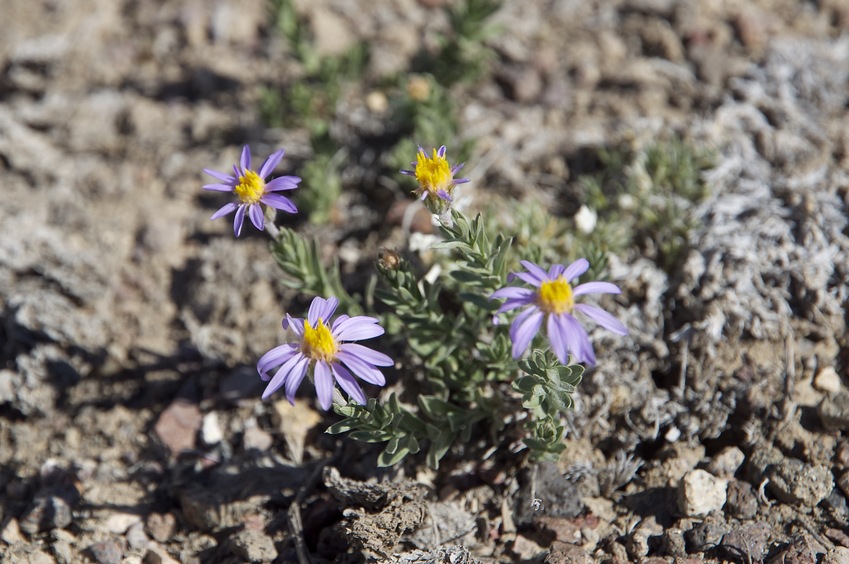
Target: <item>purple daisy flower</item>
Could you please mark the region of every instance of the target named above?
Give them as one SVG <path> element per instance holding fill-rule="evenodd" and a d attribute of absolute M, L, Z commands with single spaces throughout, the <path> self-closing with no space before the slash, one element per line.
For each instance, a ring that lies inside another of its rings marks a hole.
<path fill-rule="evenodd" d="M 560 264 L 553 265 L 547 273 L 542 267 L 528 261 L 520 261 L 527 271 L 511 273 L 509 279 L 519 278 L 537 289 L 530 289 L 511 286 L 500 289 L 493 293 L 490 299 L 507 298 L 498 310 L 497 314 L 521 307 L 527 306 L 512 323 L 510 330 L 513 358 L 519 358 L 527 348 L 546 319 L 546 329 L 551 348 L 560 362 L 567 365 L 569 353 L 577 362 L 595 365 L 596 359 L 593 348 L 586 332 L 573 315 L 577 310 L 613 333 L 626 336 L 628 329 L 612 315 L 594 306 L 575 303 L 574 298 L 584 294 L 597 293 L 620 294 L 620 289 L 612 283 L 595 281 L 573 286 L 569 283 L 587 271 L 589 263 L 584 257 L 565 267 Z"/>
<path fill-rule="evenodd" d="M 366 396 L 353 376 L 375 385 L 384 386 L 386 381 L 377 366 L 393 366 L 393 360 L 386 355 L 350 341 L 374 338 L 383 334 L 384 330 L 373 317 L 340 315 L 331 325 L 330 320 L 338 305 L 338 299 L 334 297 L 327 299 L 316 297 L 312 302 L 306 319 L 293 318 L 287 315 L 283 322 L 284 329 L 291 328 L 298 338 L 298 342 L 285 344 L 274 348 L 261 357 L 256 368 L 264 381 L 270 381 L 262 396 L 264 400 L 284 385 L 287 399 L 293 405 L 295 392 L 309 371 L 313 379 L 320 405 L 325 410 L 329 409 L 332 403 L 334 380 L 351 398 L 363 406 L 366 402 Z M 275 366 L 280 366 L 272 378 L 268 373 Z"/>
<path fill-rule="evenodd" d="M 300 178 L 296 176 L 283 176 L 267 182 L 267 178 L 276 167 L 285 154 L 283 149 L 275 152 L 268 157 L 258 173 L 251 169 L 251 156 L 249 146 L 245 145 L 242 150 L 240 162 L 232 168 L 235 174 L 231 175 L 208 169 L 203 171 L 221 182 L 204 185 L 202 189 L 225 192 L 232 192 L 238 197 L 238 201 L 229 203 L 218 210 L 211 218 L 213 220 L 235 211 L 234 228 L 235 236 L 240 236 L 246 212 L 252 224 L 261 232 L 265 226 L 265 219 L 262 204 L 278 210 L 293 214 L 297 212 L 297 208 L 289 198 L 275 192 L 297 189 Z"/>
<path fill-rule="evenodd" d="M 456 185 L 470 182 L 469 178 L 453 178 L 464 167 L 463 163 L 451 167 L 445 157 L 447 148 L 443 145 L 438 149 L 433 149 L 433 157 L 428 157 L 424 149 L 420 145 L 417 155 L 417 161 L 411 163 L 413 170 L 400 170 L 402 174 L 415 177 L 419 184 L 419 188 L 414 192 L 423 200 L 427 199 L 429 203 L 434 205 L 442 212 L 453 199 L 452 192 Z"/>

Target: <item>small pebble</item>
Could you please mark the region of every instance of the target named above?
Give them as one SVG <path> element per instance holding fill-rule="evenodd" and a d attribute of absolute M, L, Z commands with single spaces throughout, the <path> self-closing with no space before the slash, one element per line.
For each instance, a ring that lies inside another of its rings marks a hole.
<path fill-rule="evenodd" d="M 173 514 L 169 513 L 164 514 L 152 513 L 148 517 L 146 523 L 146 532 L 155 540 L 162 543 L 168 542 L 173 536 L 176 530 L 176 520 Z"/>
<path fill-rule="evenodd" d="M 223 439 L 223 433 L 219 421 L 218 412 L 208 412 L 203 418 L 201 429 L 201 439 L 206 445 L 211 446 L 220 443 Z"/>
<path fill-rule="evenodd" d="M 735 518 L 742 520 L 752 519 L 756 515 L 758 505 L 757 498 L 752 485 L 747 482 L 733 480 L 728 484 L 727 493 L 727 500 L 724 508 L 727 514 Z"/>
<path fill-rule="evenodd" d="M 18 521 L 12 517 L 5 524 L 0 532 L 0 540 L 3 540 L 7 544 L 11 546 L 25 542 L 25 539 L 21 533 Z"/>
<path fill-rule="evenodd" d="M 123 556 L 123 551 L 117 542 L 109 541 L 103 541 L 92 544 L 88 549 L 91 556 L 98 564 L 120 564 Z"/>
<path fill-rule="evenodd" d="M 133 525 L 140 522 L 141 518 L 138 514 L 122 513 L 114 513 L 109 516 L 104 524 L 105 527 L 109 532 L 117 534 L 123 534 Z"/>
<path fill-rule="evenodd" d="M 731 446 L 724 449 L 713 457 L 706 470 L 715 476 L 728 479 L 733 478 L 745 459 L 744 453 L 737 446 Z"/>
<path fill-rule="evenodd" d="M 150 540 L 144 530 L 144 523 L 138 522 L 130 527 L 125 536 L 129 547 L 133 550 L 140 550 L 146 548 L 150 542 Z"/>
<path fill-rule="evenodd" d="M 843 391 L 833 396 L 827 397 L 819 404 L 817 410 L 821 423 L 826 430 L 831 431 L 836 431 L 849 430 L 849 392 Z"/>
<path fill-rule="evenodd" d="M 681 529 L 675 528 L 665 529 L 661 537 L 661 550 L 664 555 L 678 558 L 679 557 L 684 557 L 687 555 L 686 544 L 684 537 L 684 533 Z"/>
<path fill-rule="evenodd" d="M 678 485 L 678 506 L 684 515 L 692 517 L 704 516 L 723 507 L 727 498 L 727 481 L 716 477 L 704 470 L 697 469 L 686 473 Z"/>
<path fill-rule="evenodd" d="M 834 368 L 829 365 L 818 372 L 814 378 L 812 384 L 814 388 L 820 391 L 828 393 L 837 393 L 841 390 L 842 384 L 840 377 Z"/>
<path fill-rule="evenodd" d="M 154 427 L 155 432 L 160 441 L 165 445 L 174 457 L 184 450 L 194 449 L 195 445 L 195 437 L 203 422 L 203 417 L 197 404 L 177 399 L 162 412 Z"/>
<path fill-rule="evenodd" d="M 243 438 L 243 448 L 246 450 L 251 450 L 266 451 L 270 449 L 273 443 L 273 439 L 272 435 L 263 430 L 258 427 L 249 427 L 244 431 Z"/>
<path fill-rule="evenodd" d="M 729 532 L 732 528 L 724 521 L 709 518 L 693 527 L 692 529 L 684 533 L 684 537 L 691 552 L 705 552 L 718 546 L 725 534 Z"/>
<path fill-rule="evenodd" d="M 845 467 L 849 467 L 849 441 L 843 440 L 838 445 L 835 452 L 835 462 Z"/>
<path fill-rule="evenodd" d="M 826 537 L 837 545 L 847 548 L 849 548 L 849 534 L 840 529 L 836 528 L 828 528 L 824 533 Z"/>
<path fill-rule="evenodd" d="M 371 113 L 381 114 L 385 113 L 388 108 L 388 100 L 385 94 L 378 90 L 374 90 L 367 95 L 365 101 L 366 106 Z"/>

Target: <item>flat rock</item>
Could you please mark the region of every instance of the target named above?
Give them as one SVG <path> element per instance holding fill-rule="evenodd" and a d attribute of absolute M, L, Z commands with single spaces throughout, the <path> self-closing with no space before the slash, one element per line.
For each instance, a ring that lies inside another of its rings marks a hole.
<path fill-rule="evenodd" d="M 849 561 L 849 548 L 842 546 L 839 546 L 829 549 L 822 561 L 822 564 L 843 564 Z"/>
<path fill-rule="evenodd" d="M 227 547 L 234 556 L 248 562 L 269 562 L 277 558 L 278 554 L 273 541 L 269 536 L 260 531 L 248 529 L 244 529 L 231 537 L 227 542 Z"/>
<path fill-rule="evenodd" d="M 572 544 L 556 542 L 551 547 L 548 555 L 545 560 L 545 564 L 592 564 L 593 558 L 584 550 L 580 547 Z"/>
<path fill-rule="evenodd" d="M 723 536 L 720 547 L 729 558 L 736 561 L 740 560 L 748 562 L 755 561 L 762 561 L 769 547 L 770 526 L 766 523 L 758 521 L 735 528 Z"/>
<path fill-rule="evenodd" d="M 776 464 L 771 466 L 767 473 L 769 480 L 768 488 L 778 498 L 786 503 L 811 507 L 815 506 L 829 495 L 835 485 L 830 468 L 822 465 L 811 466 L 797 459 L 787 458 Z"/>
<path fill-rule="evenodd" d="M 824 398 L 817 408 L 817 410 L 821 423 L 826 430 L 833 431 L 841 431 L 849 429 L 849 392 L 844 391 L 832 396 Z"/>

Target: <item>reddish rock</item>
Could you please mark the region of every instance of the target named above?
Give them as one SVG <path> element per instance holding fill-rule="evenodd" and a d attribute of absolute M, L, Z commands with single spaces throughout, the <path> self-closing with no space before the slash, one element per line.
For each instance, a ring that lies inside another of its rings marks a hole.
<path fill-rule="evenodd" d="M 203 418 L 198 405 L 182 400 L 176 400 L 163 411 L 156 423 L 154 429 L 157 436 L 174 456 L 185 450 L 189 450 L 195 448 L 196 435 L 202 424 Z"/>

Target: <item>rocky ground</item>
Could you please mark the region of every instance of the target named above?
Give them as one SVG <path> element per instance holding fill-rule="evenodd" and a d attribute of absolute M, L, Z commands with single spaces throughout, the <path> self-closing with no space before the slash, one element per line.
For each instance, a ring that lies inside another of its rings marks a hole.
<path fill-rule="evenodd" d="M 508 2 L 492 19 L 502 31 L 488 40 L 493 66 L 479 81 L 453 86 L 462 136 L 476 141 L 465 171 L 471 201 L 513 197 L 570 217 L 579 175 L 599 169 L 598 149 L 626 144 L 638 148 L 671 133 L 712 149 L 716 162 L 706 174 L 709 195 L 694 212 L 698 221 L 680 268 L 667 274 L 646 250 L 611 257 L 609 278 L 624 287 L 619 316 L 632 331 L 626 339 L 594 334 L 600 362 L 582 381 L 569 424 L 569 448 L 558 464 L 530 465 L 520 453 L 497 452 L 482 460 L 449 455 L 437 473 L 412 458 L 396 468 L 375 469 L 376 449 L 322 432 L 337 417 L 321 413 L 306 392 L 294 408 L 284 401 L 261 402 L 255 359 L 280 341 L 279 321 L 292 300 L 260 233 L 234 240 L 229 222 L 208 220 L 222 200 L 201 191 L 203 167 L 226 170 L 246 142 L 259 154 L 286 147 L 282 170 L 294 175 L 313 152 L 304 126 L 269 127 L 261 115 L 262 87 L 289 89 L 304 74 L 289 45 L 273 27 L 265 1 L 1 0 L 0 5 L 0 165 L 3 200 L 0 227 L 0 559 L 12 562 L 332 561 L 463 562 L 849 562 L 849 341 L 846 330 L 849 282 L 849 4 L 843 1 L 612 0 Z M 400 227 L 384 220 L 388 208 L 409 203 L 408 186 L 392 171 L 371 168 L 382 145 L 384 77 L 405 72 L 447 24 L 440 0 L 323 0 L 294 3 L 321 54 L 343 53 L 362 40 L 371 54 L 360 81 L 344 86 L 330 131 L 351 157 L 333 222 L 311 229 L 348 272 L 371 263 L 380 244 L 405 240 Z"/>

